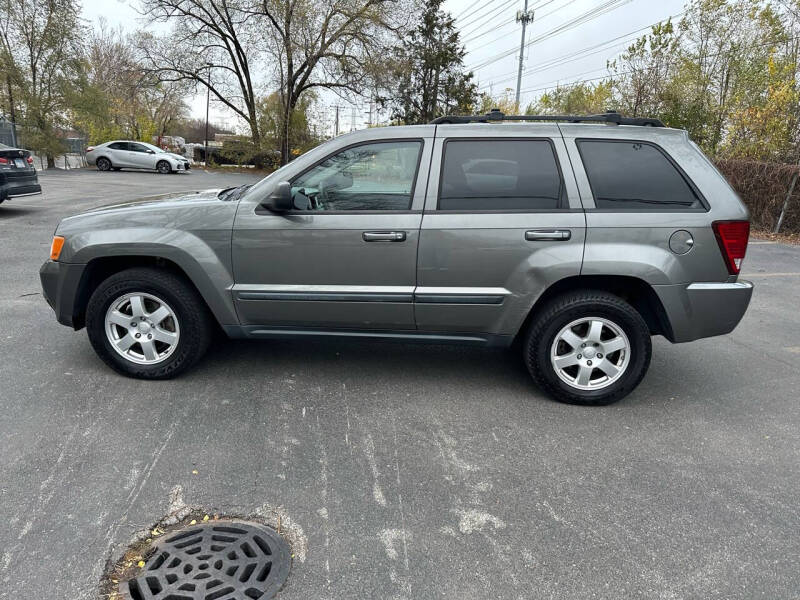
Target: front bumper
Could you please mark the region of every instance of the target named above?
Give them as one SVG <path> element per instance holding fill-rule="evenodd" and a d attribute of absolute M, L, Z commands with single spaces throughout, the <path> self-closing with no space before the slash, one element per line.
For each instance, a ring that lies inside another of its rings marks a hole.
<path fill-rule="evenodd" d="M 40 267 L 40 277 L 44 298 L 55 312 L 58 322 L 76 329 L 82 328 L 84 324 L 82 311 L 78 311 L 82 279 L 86 269 L 86 264 L 77 264 L 65 263 L 49 260 Z"/>
<path fill-rule="evenodd" d="M 729 283 L 695 283 L 687 285 L 655 285 L 653 288 L 661 301 L 671 328 L 671 335 L 666 336 L 673 342 L 686 342 L 708 337 L 727 334 L 734 330 L 744 315 L 751 299 L 754 286 L 748 280 Z"/>

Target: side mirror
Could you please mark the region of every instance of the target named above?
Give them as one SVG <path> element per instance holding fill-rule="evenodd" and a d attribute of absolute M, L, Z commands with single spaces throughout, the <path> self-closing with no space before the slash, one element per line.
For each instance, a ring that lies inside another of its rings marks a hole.
<path fill-rule="evenodd" d="M 155 151 L 151 149 L 148 149 L 147 152 L 149 154 L 155 154 Z"/>
<path fill-rule="evenodd" d="M 291 183 L 283 181 L 277 184 L 274 190 L 262 204 L 266 208 L 275 212 L 282 212 L 290 210 L 294 208 L 291 190 Z"/>

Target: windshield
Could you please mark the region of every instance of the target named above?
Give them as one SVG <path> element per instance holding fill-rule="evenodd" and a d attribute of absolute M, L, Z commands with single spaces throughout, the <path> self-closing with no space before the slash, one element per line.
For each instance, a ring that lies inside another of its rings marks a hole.
<path fill-rule="evenodd" d="M 11 147 L 4 144 L 0 143 L 0 149 L 10 149 Z"/>

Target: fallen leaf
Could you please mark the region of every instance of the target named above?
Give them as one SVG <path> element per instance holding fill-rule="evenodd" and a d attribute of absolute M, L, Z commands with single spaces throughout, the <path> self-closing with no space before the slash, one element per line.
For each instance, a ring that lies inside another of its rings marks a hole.
<path fill-rule="evenodd" d="M 196 525 L 197 523 L 198 522 L 194 519 L 190 521 L 190 525 Z"/>
<path fill-rule="evenodd" d="M 210 519 L 209 515 L 205 515 L 203 518 L 204 523 L 205 522 L 209 520 Z"/>
<path fill-rule="evenodd" d="M 192 469 L 192 474 L 195 475 L 199 474 L 198 473 L 198 470 L 194 469 L 193 471 Z"/>
<path fill-rule="evenodd" d="M 145 561 L 141 560 L 137 563 L 137 564 L 139 568 L 143 568 L 145 565 Z"/>

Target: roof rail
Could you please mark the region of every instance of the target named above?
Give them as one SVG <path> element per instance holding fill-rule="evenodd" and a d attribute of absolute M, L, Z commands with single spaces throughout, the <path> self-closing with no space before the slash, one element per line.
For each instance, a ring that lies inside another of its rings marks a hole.
<path fill-rule="evenodd" d="M 650 118 L 625 118 L 615 111 L 608 111 L 604 113 L 584 116 L 576 115 L 506 115 L 498 109 L 492 109 L 489 113 L 482 115 L 453 115 L 440 117 L 433 120 L 430 124 L 460 124 L 476 122 L 482 123 L 504 121 L 555 121 L 575 123 L 587 122 L 610 123 L 620 125 L 628 125 L 658 127 L 664 127 L 664 123 L 660 119 Z"/>

